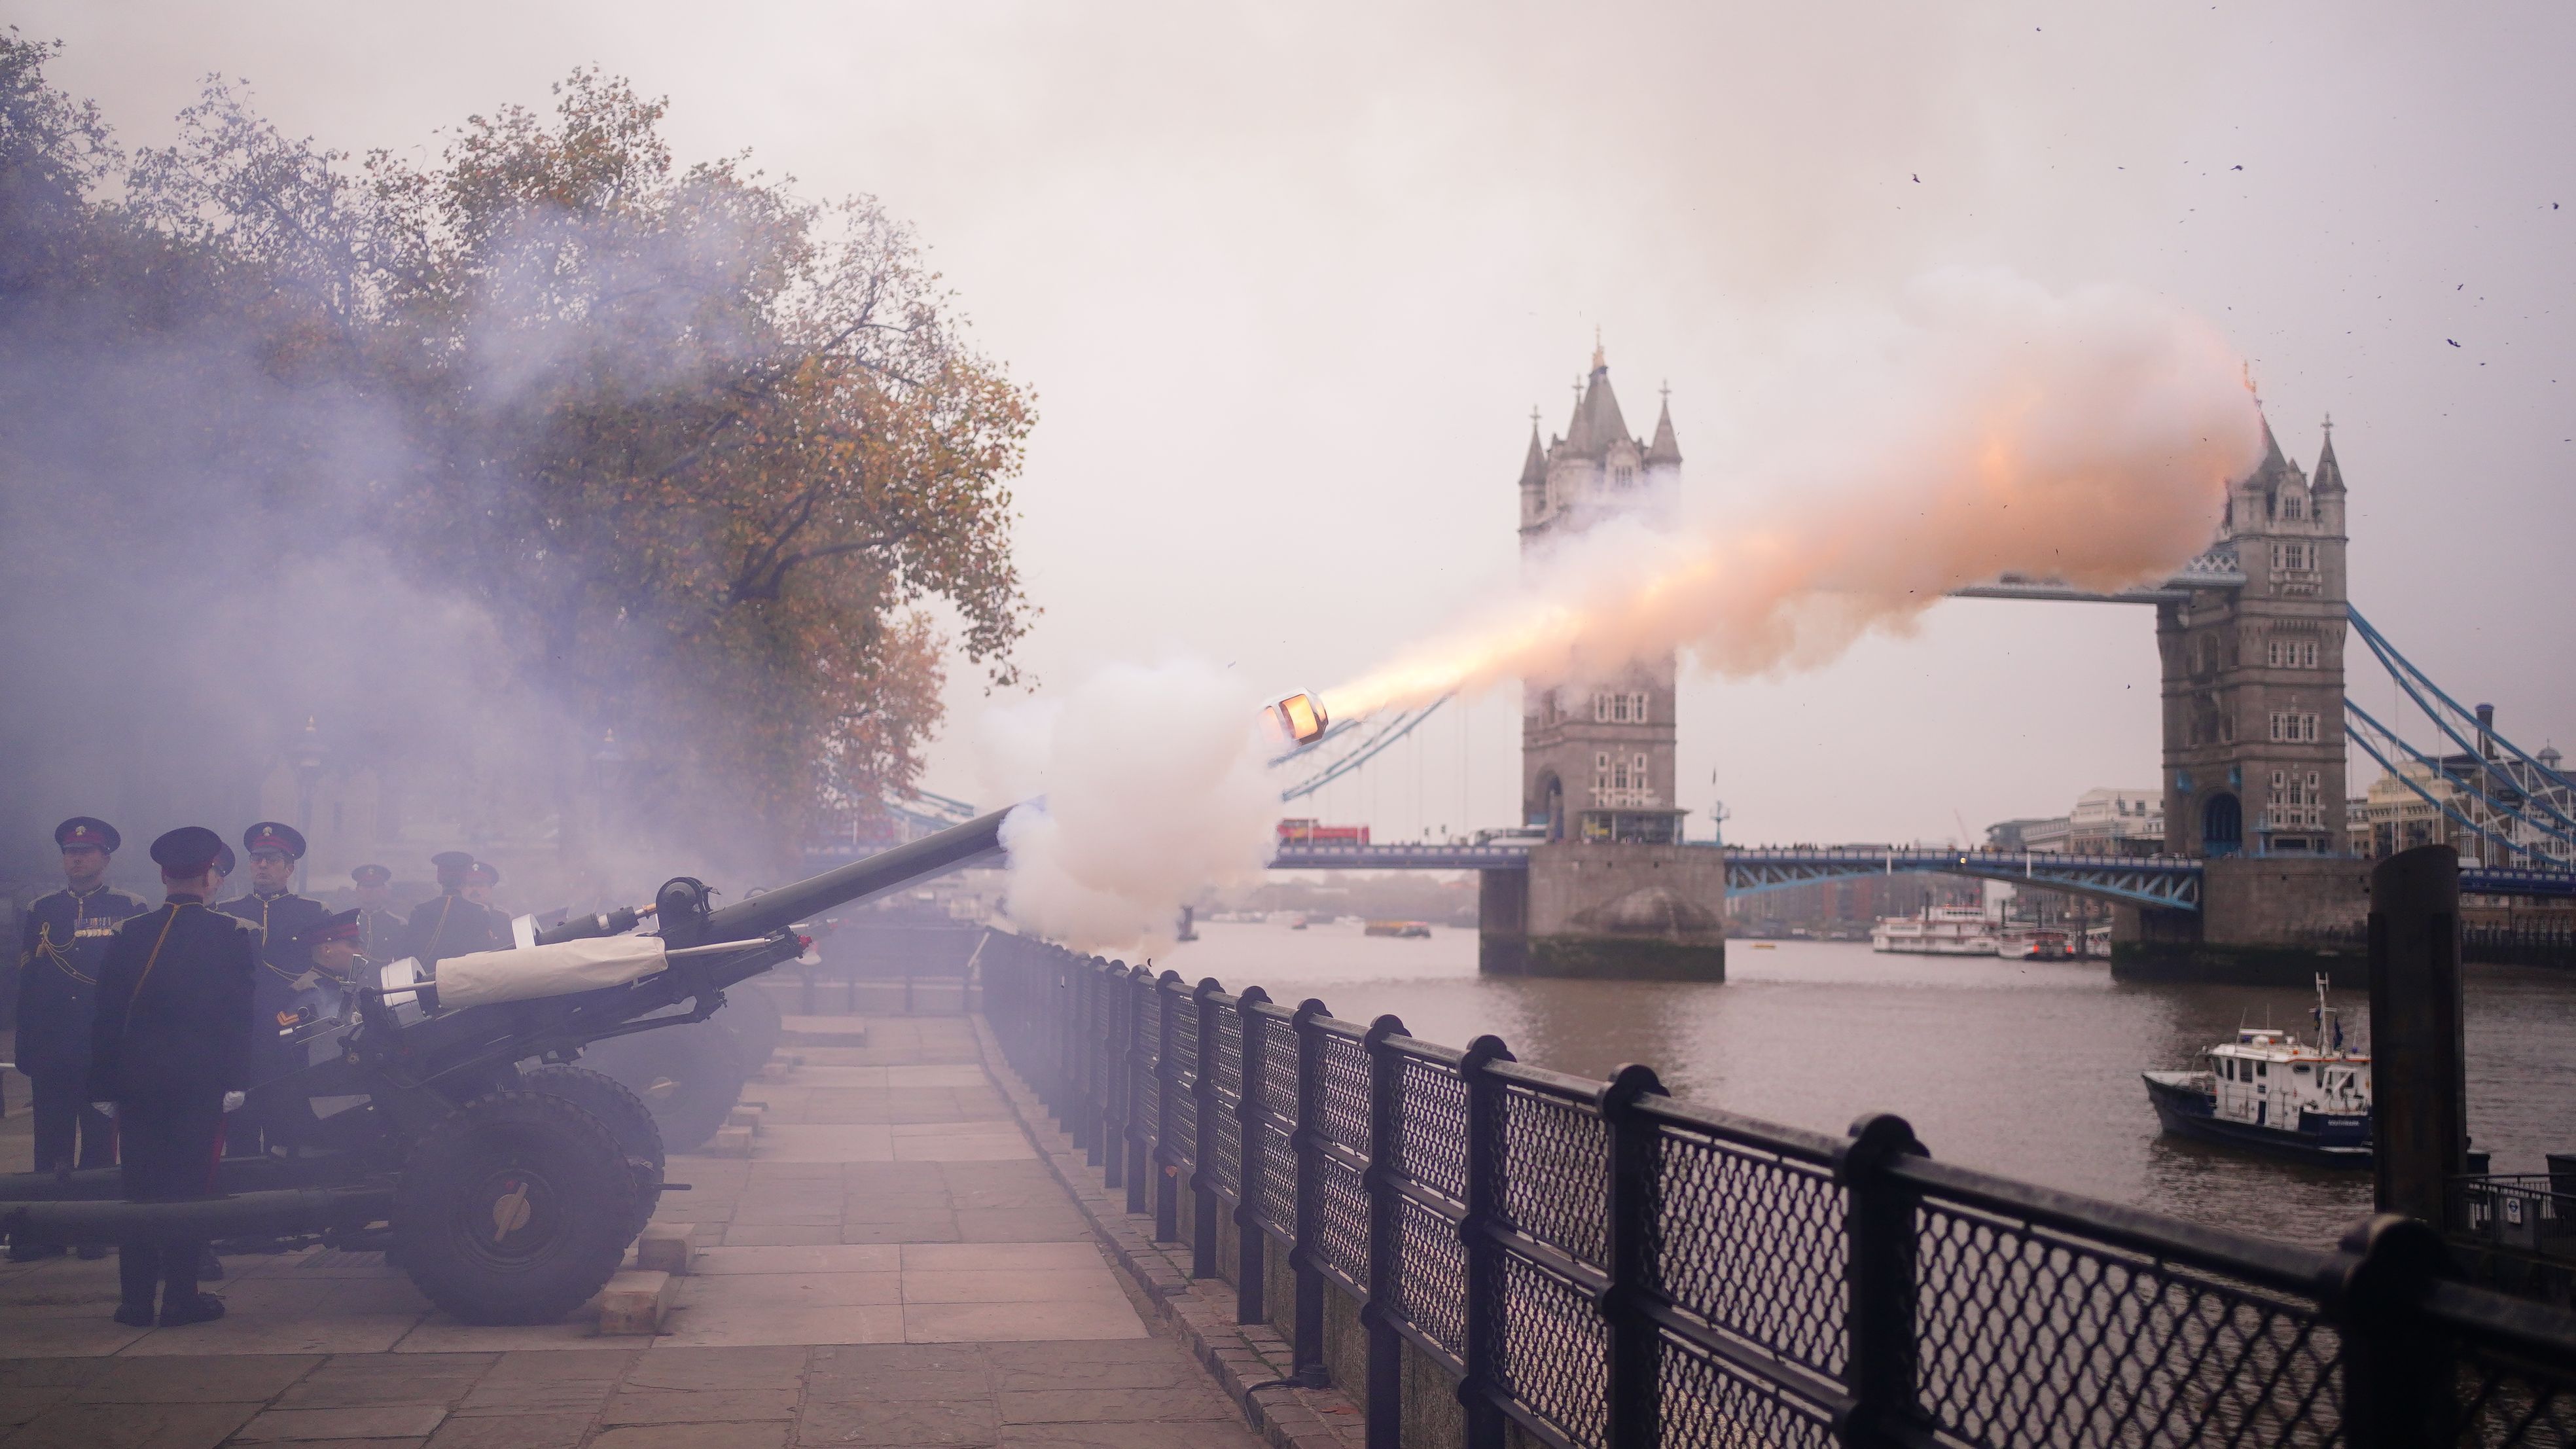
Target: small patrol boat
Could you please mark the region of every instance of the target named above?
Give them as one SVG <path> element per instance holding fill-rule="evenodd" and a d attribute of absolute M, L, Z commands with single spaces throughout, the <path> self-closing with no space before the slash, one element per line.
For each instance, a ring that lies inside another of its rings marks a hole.
<path fill-rule="evenodd" d="M 2317 1044 L 2302 1044 L 2292 1032 L 2274 1027 L 2240 1028 L 2235 1039 L 2204 1051 L 2205 1070 L 2142 1072 L 2150 1100 L 2166 1132 L 2322 1165 L 2368 1167 L 2373 1146 L 2371 1058 L 2346 1047 L 2338 1012 L 2327 1004 L 2325 975 L 2317 975 Z"/>

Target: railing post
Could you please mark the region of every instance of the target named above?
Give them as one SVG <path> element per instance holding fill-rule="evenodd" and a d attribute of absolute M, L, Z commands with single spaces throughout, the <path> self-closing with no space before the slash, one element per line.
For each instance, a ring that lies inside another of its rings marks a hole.
<path fill-rule="evenodd" d="M 1597 1097 L 1609 1144 L 1608 1223 L 1608 1287 L 1599 1305 L 1607 1323 L 1610 1370 L 1607 1443 L 1610 1449 L 1655 1449 L 1661 1442 L 1662 1335 L 1646 1309 L 1659 1291 L 1657 1216 L 1661 1200 L 1659 1126 L 1636 1106 L 1642 1097 L 1667 1095 L 1652 1069 L 1631 1063 L 1620 1067 Z"/>
<path fill-rule="evenodd" d="M 1154 1242 L 1170 1242 L 1178 1239 L 1177 1208 L 1177 1163 L 1172 1144 L 1172 1113 L 1178 1095 L 1172 1049 L 1177 1028 L 1173 989 L 1180 982 L 1177 972 L 1168 970 L 1148 984 L 1155 1003 L 1155 1019 L 1158 1042 L 1154 1072 L 1157 1107 L 1152 1155 L 1154 1198 Z"/>
<path fill-rule="evenodd" d="M 1500 1038 L 1485 1034 L 1468 1046 L 1460 1068 L 1466 1100 L 1465 1213 L 1459 1226 L 1465 1262 L 1465 1374 L 1457 1392 L 1464 1410 L 1467 1449 L 1502 1449 L 1507 1418 L 1500 1409 L 1501 1391 L 1496 1384 L 1503 1308 L 1502 1249 L 1494 1234 L 1504 1214 L 1507 1164 L 1503 1122 L 1503 1086 L 1488 1073 L 1491 1063 L 1516 1060 Z"/>
<path fill-rule="evenodd" d="M 1105 1118 L 1101 1093 L 1099 1040 L 1106 1023 L 1101 1006 L 1101 975 L 1088 958 L 1076 966 L 1081 1010 L 1081 1027 L 1074 1046 L 1078 1054 L 1077 1089 L 1081 1102 L 1081 1131 L 1076 1134 L 1088 1166 L 1099 1167 L 1104 1160 L 1103 1125 Z"/>
<path fill-rule="evenodd" d="M 1267 1036 L 1254 1005 L 1268 1003 L 1267 993 L 1258 987 L 1247 987 L 1237 998 L 1238 1029 L 1241 1042 L 1236 1114 L 1239 1137 L 1240 1196 L 1235 1215 L 1238 1233 L 1237 1282 L 1237 1323 L 1260 1323 L 1266 1320 L 1266 1233 L 1257 1220 L 1267 1192 L 1267 1142 L 1264 1127 Z"/>
<path fill-rule="evenodd" d="M 1190 1088 L 1194 1106 L 1191 1178 L 1193 1204 L 1191 1277 L 1202 1278 L 1217 1277 L 1218 1201 L 1210 1166 L 1218 1128 L 1216 1117 L 1216 1076 L 1220 983 L 1213 978 L 1203 978 L 1193 992 L 1194 1069 Z"/>
<path fill-rule="evenodd" d="M 1903 1117 L 1876 1113 L 1857 1120 L 1837 1158 L 1836 1175 L 1846 1194 L 1847 1310 L 1846 1374 L 1853 1405 L 1836 1427 L 1841 1444 L 1872 1449 L 1898 1444 L 1898 1430 L 1918 1419 L 1918 1347 L 1914 1335 L 1918 1272 L 1918 1198 L 1914 1190 L 1886 1170 L 1898 1156 L 1928 1156 Z"/>
<path fill-rule="evenodd" d="M 1320 1113 L 1322 1036 L 1312 1023 L 1330 1012 L 1320 1000 L 1309 998 L 1299 1005 L 1292 1023 L 1297 1042 L 1296 1097 L 1291 1141 L 1296 1161 L 1294 1191 L 1295 1237 L 1290 1256 L 1295 1295 L 1291 1341 L 1293 1376 L 1302 1386 L 1319 1387 L 1330 1381 L 1323 1359 L 1324 1281 L 1315 1260 L 1321 1238 L 1319 1122 Z"/>
<path fill-rule="evenodd" d="M 1360 1316 L 1367 1333 L 1365 1442 L 1369 1449 L 1400 1449 L 1402 1430 L 1402 1340 L 1394 1322 L 1399 1266 L 1400 1192 L 1395 1182 L 1399 1145 L 1402 1058 L 1386 1041 L 1390 1036 L 1407 1034 L 1399 1017 L 1381 1014 L 1371 1025 L 1362 1044 L 1367 1064 L 1369 1162 L 1361 1178 L 1368 1207 L 1367 1298 Z"/>
<path fill-rule="evenodd" d="M 2341 1339 L 2345 1423 L 2351 1449 L 2385 1449 L 2461 1442 L 2454 1393 L 2454 1344 L 2420 1308 L 2424 1289 L 2448 1271 L 2448 1251 L 2437 1228 L 2390 1212 L 2361 1219 L 2342 1236 L 2321 1299 Z"/>
<path fill-rule="evenodd" d="M 1144 967 L 1128 967 L 1128 986 L 1121 1006 L 1128 1019 L 1128 1059 L 1126 1063 L 1126 1154 L 1128 1158 L 1128 1212 L 1144 1212 L 1151 1199 L 1146 1194 L 1146 1180 L 1154 1169 L 1144 1137 L 1144 1093 L 1136 1082 L 1144 1073 L 1144 1056 L 1151 1037 L 1136 1018 L 1153 999 L 1149 994 L 1154 988 L 1154 972 Z"/>
<path fill-rule="evenodd" d="M 1062 1132 L 1078 1139 L 1081 1128 L 1078 1049 L 1083 1011 L 1082 986 L 1079 958 L 1067 957 L 1057 964 L 1061 986 L 1059 997 L 1060 1017 L 1053 1025 L 1058 1046 L 1056 1071 L 1057 1089 L 1054 1105 Z"/>
<path fill-rule="evenodd" d="M 1128 1105 L 1128 1059 L 1132 1026 L 1125 966 L 1093 959 L 1092 968 L 1102 976 L 1102 1006 L 1106 1013 L 1102 1067 L 1107 1090 L 1102 1137 L 1103 1189 L 1124 1188 L 1127 1182 L 1129 1123 L 1132 1115 Z"/>

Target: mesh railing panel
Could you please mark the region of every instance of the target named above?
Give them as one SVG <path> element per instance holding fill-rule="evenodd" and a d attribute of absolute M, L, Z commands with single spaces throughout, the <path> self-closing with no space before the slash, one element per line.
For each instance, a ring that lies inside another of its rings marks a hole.
<path fill-rule="evenodd" d="M 1840 1375 L 1845 1359 L 1846 1246 L 1843 1195 L 1828 1169 L 1768 1157 L 1666 1127 L 1657 1134 L 1652 1256 L 1659 1272 L 1652 1286 L 1706 1320 L 1827 1375 Z"/>
<path fill-rule="evenodd" d="M 1185 1168 L 1195 1166 L 1197 1107 L 1195 1100 L 1184 1091 L 1176 1090 L 1172 1098 L 1171 1126 L 1168 1136 L 1169 1149 L 1174 1158 Z"/>
<path fill-rule="evenodd" d="M 1505 1254 L 1500 1260 L 1499 1299 L 1488 1326 L 1494 1331 L 1496 1379 L 1506 1394 L 1552 1422 L 1580 1445 L 1599 1445 L 1606 1435 L 1608 1351 L 1606 1326 L 1585 1293 L 1523 1257 Z"/>
<path fill-rule="evenodd" d="M 1136 1062 L 1131 1065 L 1129 1080 L 1133 1108 L 1131 1116 L 1148 1143 L 1153 1142 L 1159 1121 L 1160 1105 L 1159 1084 L 1149 1062 Z"/>
<path fill-rule="evenodd" d="M 1186 1084 L 1194 1081 L 1197 1068 L 1198 1004 L 1191 996 L 1167 990 L 1165 1005 L 1172 1018 L 1172 1056 L 1176 1079 Z"/>
<path fill-rule="evenodd" d="M 1263 1056 L 1262 1091 L 1265 1109 L 1284 1120 L 1294 1118 L 1297 1100 L 1298 1040 L 1291 1021 L 1264 1016 L 1257 1018 Z"/>
<path fill-rule="evenodd" d="M 1460 1359 L 1465 1354 L 1467 1275 L 1465 1250 L 1456 1221 L 1419 1202 L 1404 1197 L 1397 1205 L 1397 1257 L 1392 1309 L 1398 1317 Z"/>
<path fill-rule="evenodd" d="M 1212 1124 L 1209 1160 L 1205 1165 L 1209 1181 L 1208 1185 L 1229 1201 L 1240 1202 L 1242 1197 L 1241 1144 L 1240 1127 L 1229 1109 L 1221 1112 Z"/>
<path fill-rule="evenodd" d="M 1836 1442 L 1826 1414 L 1742 1373 L 1682 1339 L 1667 1334 L 1662 1337 L 1659 1396 L 1663 1444 L 1711 1449 L 1825 1449 Z"/>
<path fill-rule="evenodd" d="M 1296 1156 L 1286 1127 L 1266 1114 L 1260 1126 L 1264 1173 L 1262 1191 L 1255 1210 L 1265 1226 L 1275 1234 L 1293 1241 L 1297 1226 L 1295 1199 Z"/>
<path fill-rule="evenodd" d="M 2460 1413 L 2454 1443 L 2465 1449 L 2576 1449 L 2576 1381 L 2563 1369 L 2556 1372 L 2470 1335 L 2462 1335 L 2456 1385 Z"/>
<path fill-rule="evenodd" d="M 1370 1150 L 1369 1123 L 1369 1074 L 1367 1058 L 1359 1042 L 1340 1036 L 1325 1036 L 1321 1042 L 1317 1099 L 1321 1109 L 1319 1127 L 1327 1139 L 1365 1157 Z"/>
<path fill-rule="evenodd" d="M 1242 1072 L 1242 1025 L 1239 1015 L 1228 1007 L 1217 1013 L 1214 1060 L 1212 1069 L 1219 1098 L 1230 1106 L 1238 1099 Z"/>
<path fill-rule="evenodd" d="M 1346 1287 L 1364 1298 L 1368 1281 L 1368 1201 L 1358 1171 L 1333 1157 L 1319 1157 L 1316 1200 L 1319 1243 L 1314 1245 L 1324 1267 L 1342 1279 Z"/>
<path fill-rule="evenodd" d="M 1237 1115 L 1241 1069 L 1240 1021 L 1230 1008 L 1217 1017 L 1213 1065 L 1212 1148 L 1207 1166 L 1212 1186 L 1228 1200 L 1240 1202 L 1242 1185 L 1240 1127 Z"/>
<path fill-rule="evenodd" d="M 1583 1106 L 1515 1087 L 1500 1095 L 1504 1185 L 1503 1210 L 1509 1222 L 1526 1233 L 1598 1267 L 1607 1261 L 1608 1142 L 1603 1120 Z"/>
<path fill-rule="evenodd" d="M 1396 1169 L 1411 1180 L 1461 1204 L 1466 1195 L 1467 1102 L 1465 1084 L 1457 1071 L 1444 1063 L 1407 1058 L 1401 1062 L 1397 1103 Z"/>
<path fill-rule="evenodd" d="M 1968 1443 L 1984 1445 L 2136 1446 L 2321 1445 L 2340 1442 L 2339 1343 L 2313 1305 L 2171 1263 L 2086 1243 L 1960 1207 L 1927 1200 L 1920 1212 L 1916 1321 L 1921 1405 L 1939 1427 Z"/>

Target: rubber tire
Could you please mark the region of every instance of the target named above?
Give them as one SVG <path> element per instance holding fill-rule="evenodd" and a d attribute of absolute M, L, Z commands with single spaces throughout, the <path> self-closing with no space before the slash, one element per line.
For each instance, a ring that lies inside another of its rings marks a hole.
<path fill-rule="evenodd" d="M 735 1034 L 743 1048 L 742 1060 L 747 1070 L 754 1070 L 769 1060 L 784 1040 L 785 1027 L 782 1013 L 774 995 L 759 984 L 760 978 L 753 978 L 727 990 L 727 1007 L 717 1015 Z"/>
<path fill-rule="evenodd" d="M 665 1150 L 660 1130 L 645 1102 L 630 1088 L 598 1070 L 571 1064 L 543 1064 L 521 1074 L 524 1089 L 560 1096 L 582 1107 L 608 1127 L 624 1154 L 637 1193 L 629 1241 L 639 1235 L 657 1207 L 665 1178 Z"/>
<path fill-rule="evenodd" d="M 463 1322 L 482 1325 L 555 1324 L 599 1292 L 620 1267 L 631 1238 L 635 1191 L 625 1155 L 609 1127 L 577 1103 L 552 1093 L 511 1089 L 475 1099 L 425 1133 L 410 1152 L 396 1185 L 391 1221 L 400 1267 L 436 1306 Z M 505 1253 L 492 1252 L 480 1241 L 505 1200 L 499 1193 L 524 1194 L 529 1226 L 543 1223 L 544 1230 Z"/>
<path fill-rule="evenodd" d="M 587 1053 L 597 1069 L 626 1086 L 643 1100 L 660 1130 L 667 1152 L 692 1153 L 710 1140 L 738 1103 L 746 1073 L 735 1034 L 713 1020 L 686 1026 L 659 1029 L 603 1042 Z"/>

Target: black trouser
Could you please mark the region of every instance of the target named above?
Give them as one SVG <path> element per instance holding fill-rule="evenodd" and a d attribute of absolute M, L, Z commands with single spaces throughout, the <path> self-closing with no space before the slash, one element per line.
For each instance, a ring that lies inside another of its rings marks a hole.
<path fill-rule="evenodd" d="M 135 1201 L 170 1201 L 210 1196 L 225 1132 L 219 1091 L 197 1096 L 120 1103 L 118 1124 L 126 1198 Z M 166 1288 L 165 1303 L 186 1303 L 197 1291 L 197 1265 L 207 1246 L 202 1238 L 132 1239 L 119 1244 L 121 1291 L 126 1307 L 151 1309 L 156 1285 Z"/>
<path fill-rule="evenodd" d="M 74 1167 L 88 1169 L 115 1165 L 116 1153 L 113 1121 L 88 1104 L 83 1074 L 48 1074 L 31 1079 L 35 1171 L 47 1172 Z"/>

